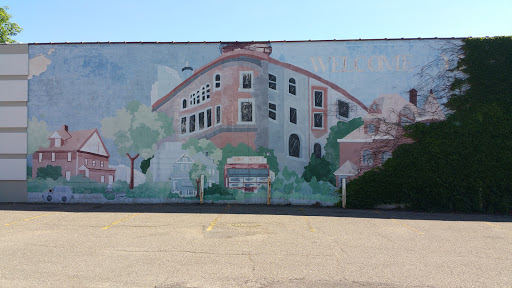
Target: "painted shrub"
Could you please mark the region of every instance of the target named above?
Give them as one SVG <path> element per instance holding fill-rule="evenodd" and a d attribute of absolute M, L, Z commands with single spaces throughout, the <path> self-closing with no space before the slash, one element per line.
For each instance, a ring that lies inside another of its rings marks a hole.
<path fill-rule="evenodd" d="M 431 87 L 422 87 L 419 72 L 437 73 L 445 69 L 442 46 L 459 40 L 383 40 L 379 41 L 355 41 L 175 44 L 29 44 L 29 166 L 32 177 L 28 183 L 29 201 L 48 201 L 48 193 L 58 190 L 67 191 L 66 201 L 83 202 L 198 202 L 197 179 L 204 175 L 206 202 L 265 203 L 268 179 L 272 182 L 272 202 L 278 204 L 309 204 L 317 202 L 330 206 L 339 200 L 335 190 L 341 179 L 355 177 L 388 159 L 396 145 L 404 142 L 401 127 L 416 121 L 440 121 L 444 119 L 441 106 Z"/>

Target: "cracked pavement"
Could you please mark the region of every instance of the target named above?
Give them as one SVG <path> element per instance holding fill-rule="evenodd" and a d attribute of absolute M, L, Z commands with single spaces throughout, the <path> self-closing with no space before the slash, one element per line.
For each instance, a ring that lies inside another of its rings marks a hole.
<path fill-rule="evenodd" d="M 293 287 L 511 287 L 512 279 L 512 217 L 485 215 L 444 214 L 395 211 L 351 210 L 337 208 L 313 207 L 248 205 L 89 205 L 85 204 L 67 205 L 0 203 L 0 287 Z"/>

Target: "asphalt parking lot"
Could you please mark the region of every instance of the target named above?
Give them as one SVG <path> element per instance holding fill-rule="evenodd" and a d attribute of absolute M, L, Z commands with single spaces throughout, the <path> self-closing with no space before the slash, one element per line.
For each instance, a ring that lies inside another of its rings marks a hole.
<path fill-rule="evenodd" d="M 246 205 L 82 205 L 16 204 L 0 203 L 0 287 L 454 287 L 512 287 L 512 217 L 485 215 L 441 214 L 375 210 L 345 210 L 341 208 Z"/>

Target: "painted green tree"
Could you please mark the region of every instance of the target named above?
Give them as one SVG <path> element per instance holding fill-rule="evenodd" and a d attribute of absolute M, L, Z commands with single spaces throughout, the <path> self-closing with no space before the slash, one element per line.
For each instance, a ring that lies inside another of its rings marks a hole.
<path fill-rule="evenodd" d="M 360 118 L 354 118 L 348 122 L 344 122 L 340 121 L 335 125 L 330 128 L 330 132 L 327 138 L 326 143 L 324 147 L 325 153 L 325 160 L 329 161 L 329 166 L 332 173 L 338 169 L 340 165 L 339 160 L 340 155 L 338 139 L 342 139 L 353 131 L 358 128 L 364 124 L 363 120 Z"/>
<path fill-rule="evenodd" d="M 336 186 L 336 180 L 332 170 L 330 168 L 330 163 L 325 158 L 325 156 L 317 158 L 313 153 L 310 158 L 310 162 L 308 164 L 304 169 L 302 177 L 306 182 L 310 182 L 314 178 L 319 181 L 323 181 L 331 183 L 334 186 Z"/>
<path fill-rule="evenodd" d="M 37 178 L 46 179 L 51 179 L 56 180 L 60 177 L 62 177 L 62 167 L 60 166 L 56 166 L 48 165 L 45 167 L 39 167 L 37 170 L 36 176 Z"/>
<path fill-rule="evenodd" d="M 46 122 L 42 120 L 39 120 L 34 116 L 29 120 L 27 129 L 28 145 L 28 149 L 27 154 L 31 154 L 40 149 L 38 147 L 47 147 L 50 145 L 50 141 L 48 138 L 50 137 L 51 133 L 48 129 Z"/>
<path fill-rule="evenodd" d="M 18 24 L 11 22 L 10 20 L 12 16 L 6 12 L 10 8 L 7 6 L 2 6 L 4 7 L 0 7 L 0 43 L 13 43 L 17 42 L 10 37 L 15 36 L 23 29 L 19 27 Z"/>
<path fill-rule="evenodd" d="M 172 126 L 172 120 L 167 114 L 163 113 L 152 112 L 151 107 L 146 106 L 137 101 L 130 101 L 126 106 L 116 111 L 116 116 L 103 119 L 101 122 L 101 132 L 104 137 L 113 140 L 120 155 L 126 154 L 130 160 L 131 166 L 130 189 L 133 189 L 134 173 L 134 161 L 140 155 L 143 159 L 148 159 L 152 157 L 156 149 L 156 142 L 163 138 L 172 135 L 173 131 Z"/>

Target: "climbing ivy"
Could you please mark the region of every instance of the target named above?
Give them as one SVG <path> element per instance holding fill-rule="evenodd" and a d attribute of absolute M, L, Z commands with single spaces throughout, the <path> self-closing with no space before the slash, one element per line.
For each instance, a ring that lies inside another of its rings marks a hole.
<path fill-rule="evenodd" d="M 410 208 L 432 211 L 452 211 L 497 213 L 510 213 L 512 204 L 512 37 L 498 37 L 494 38 L 470 38 L 463 41 L 461 58 L 453 72 L 461 73 L 451 84 L 452 95 L 445 106 L 454 112 L 444 121 L 430 124 L 418 123 L 406 127 L 408 137 L 416 141 L 412 144 L 404 144 L 394 151 L 393 156 L 380 167 L 366 173 L 348 184 L 347 206 L 352 207 L 372 207 L 378 204 L 393 203 L 406 203 Z"/>

